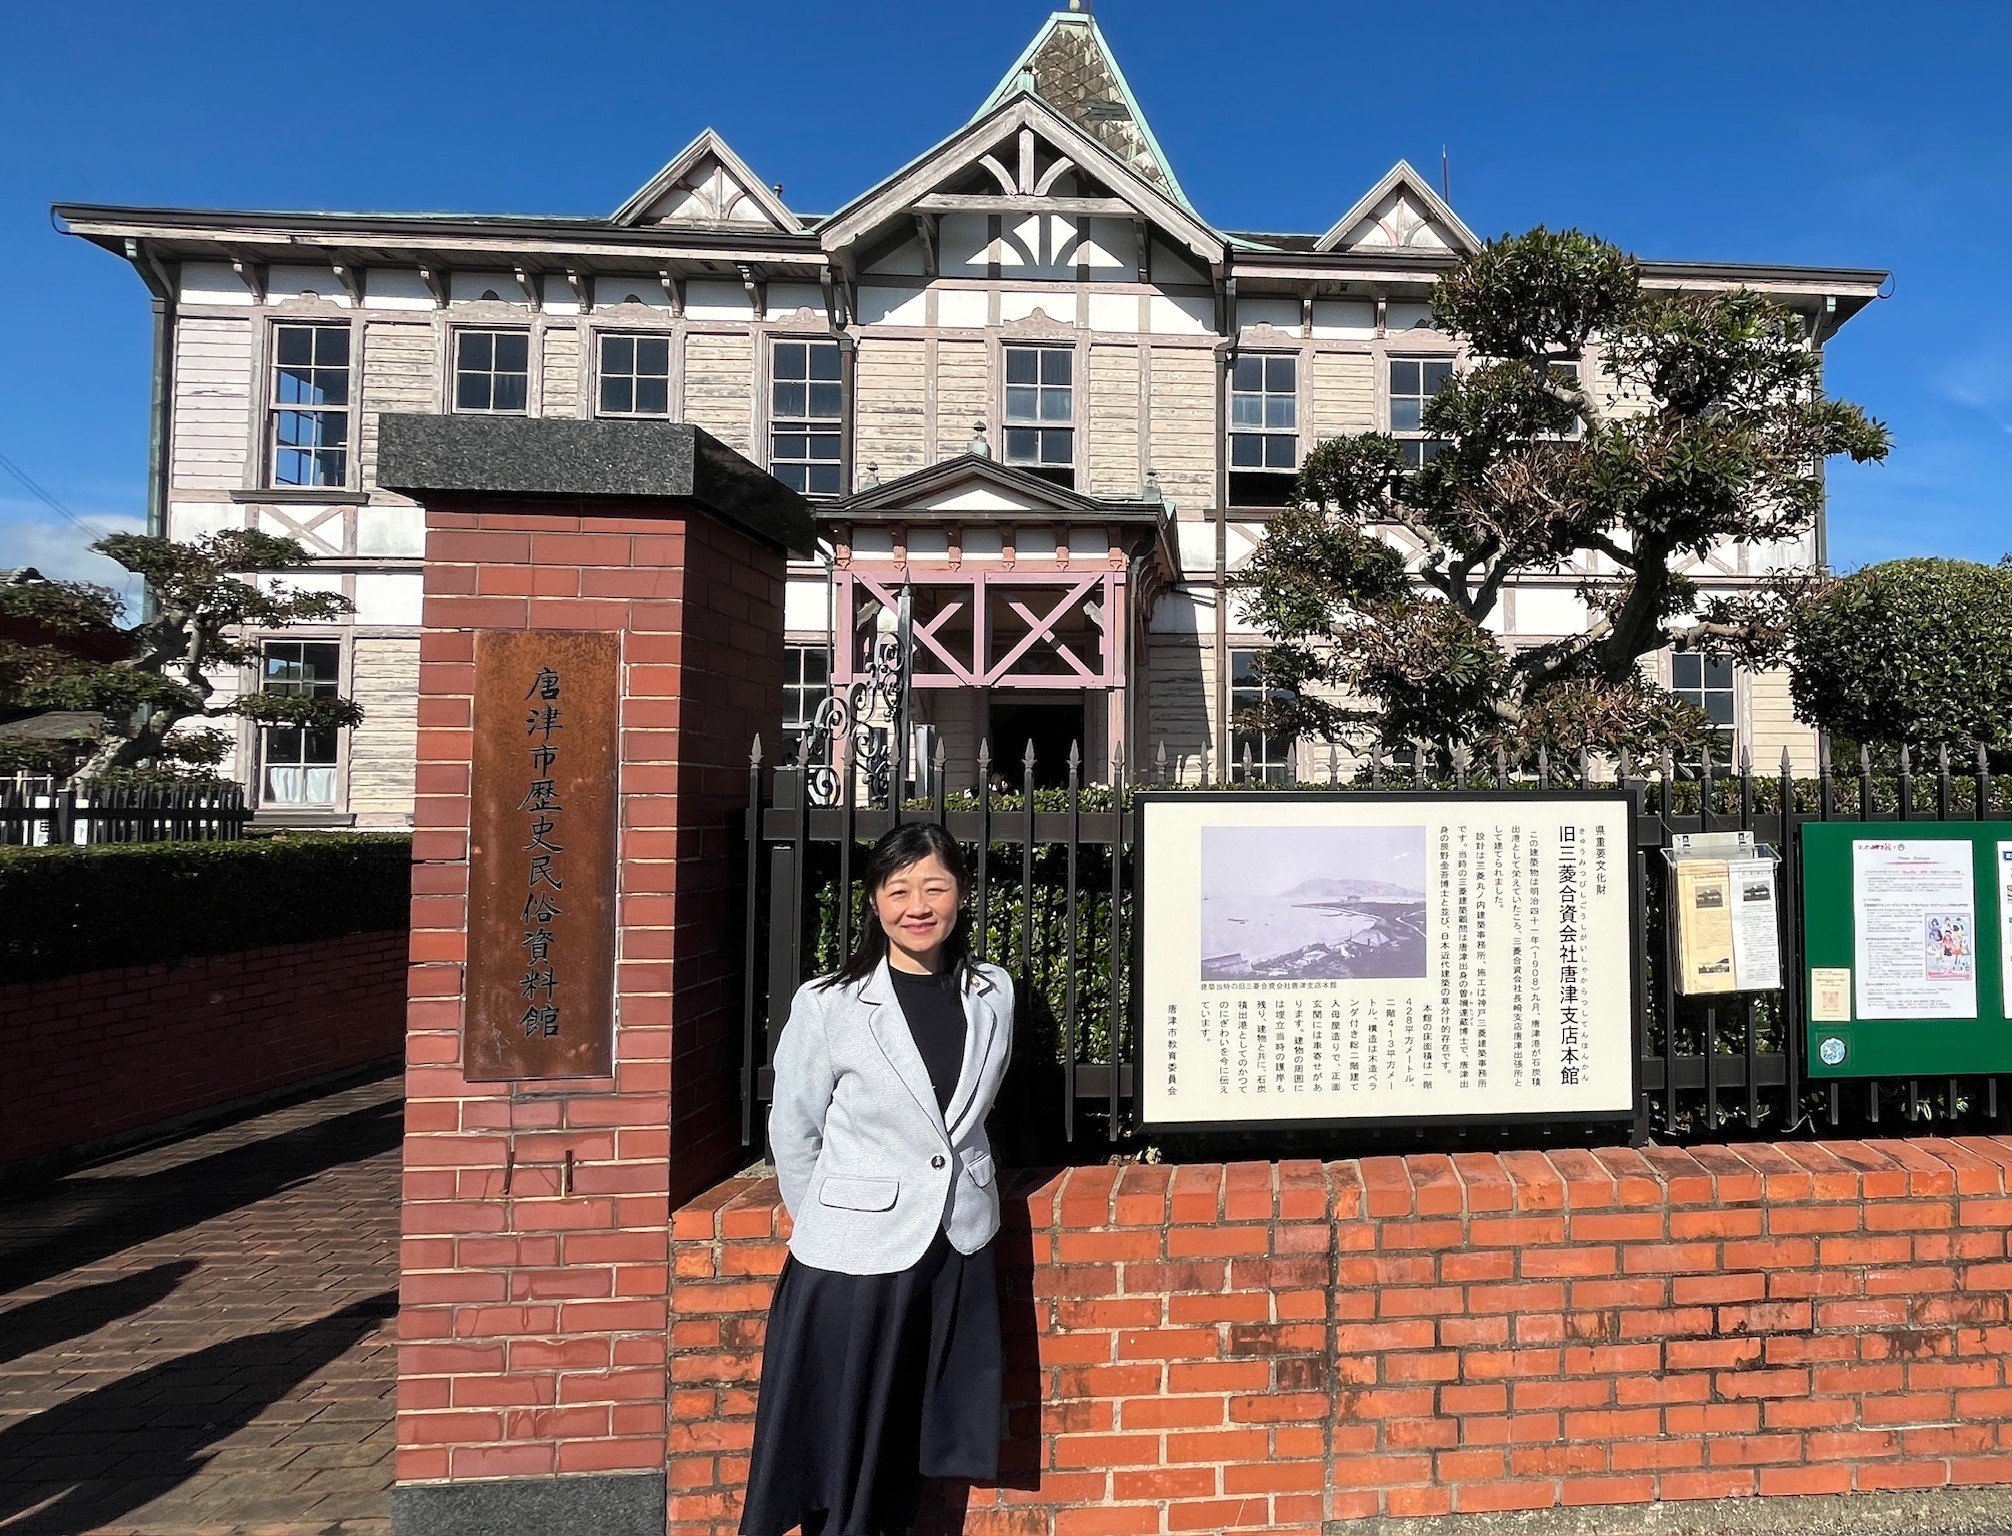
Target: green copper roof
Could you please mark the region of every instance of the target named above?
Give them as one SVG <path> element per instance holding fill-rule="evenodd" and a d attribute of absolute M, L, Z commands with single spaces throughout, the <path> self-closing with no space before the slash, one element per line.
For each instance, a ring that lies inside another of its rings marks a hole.
<path fill-rule="evenodd" d="M 1053 13 L 973 117 L 974 123 L 1018 91 L 1028 88 L 1025 77 L 1031 75 L 1032 91 L 1146 180 L 1168 194 L 1191 214 L 1201 217 L 1184 193 L 1093 16 L 1086 11 L 1064 10 Z"/>

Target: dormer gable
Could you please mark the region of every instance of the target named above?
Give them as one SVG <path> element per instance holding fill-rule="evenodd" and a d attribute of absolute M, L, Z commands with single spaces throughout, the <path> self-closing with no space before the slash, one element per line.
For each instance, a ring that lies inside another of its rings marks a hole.
<path fill-rule="evenodd" d="M 1205 267 L 1222 263 L 1224 239 L 1164 189 L 1141 179 L 1133 170 L 1032 91 L 1021 91 L 826 219 L 818 228 L 824 249 L 837 254 L 944 213 L 1051 214 L 1072 218 L 1132 219 L 1154 226 L 1170 244 L 1186 249 Z"/>
<path fill-rule="evenodd" d="M 775 190 L 762 181 L 710 127 L 669 162 L 613 215 L 612 222 L 619 226 L 669 225 L 721 229 L 763 230 L 790 233 L 800 232 L 801 224 Z"/>
<path fill-rule="evenodd" d="M 1480 249 L 1480 241 L 1418 172 L 1405 161 L 1400 161 L 1323 235 L 1315 248 L 1320 251 L 1437 255 L 1468 253 Z"/>

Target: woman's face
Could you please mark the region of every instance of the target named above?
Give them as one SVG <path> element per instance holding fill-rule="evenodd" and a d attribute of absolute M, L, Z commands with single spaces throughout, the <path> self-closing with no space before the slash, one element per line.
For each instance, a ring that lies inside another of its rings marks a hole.
<path fill-rule="evenodd" d="M 889 962 L 897 968 L 912 971 L 935 970 L 942 946 L 954 929 L 961 893 L 955 879 L 933 853 L 893 873 L 874 893 L 876 913 L 890 943 Z"/>

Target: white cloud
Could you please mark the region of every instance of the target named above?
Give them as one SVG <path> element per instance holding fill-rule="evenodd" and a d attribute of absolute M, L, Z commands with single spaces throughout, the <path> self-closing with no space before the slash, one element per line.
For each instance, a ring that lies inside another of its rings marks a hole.
<path fill-rule="evenodd" d="M 32 504 L 0 498 L 0 568 L 31 566 L 52 579 L 86 581 L 112 587 L 128 599 L 129 605 L 137 603 L 141 584 L 114 562 L 88 548 L 99 533 L 87 533 Z M 144 532 L 143 519 L 95 512 L 87 520 L 104 534 L 116 531 Z"/>

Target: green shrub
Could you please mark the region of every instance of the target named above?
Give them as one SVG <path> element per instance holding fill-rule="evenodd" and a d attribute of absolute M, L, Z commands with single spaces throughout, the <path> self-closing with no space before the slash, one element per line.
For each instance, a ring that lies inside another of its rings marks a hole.
<path fill-rule="evenodd" d="M 140 964 L 175 963 L 197 957 L 404 927 L 409 921 L 410 839 L 407 835 L 294 833 L 232 842 L 178 842 L 0 850 L 0 905 L 13 915 L 0 936 L 0 958 L 7 981 L 30 980 Z"/>
<path fill-rule="evenodd" d="M 2012 570 L 1950 559 L 1900 559 L 1860 570 L 1799 611 L 1794 618 L 1791 693 L 1797 716 L 1855 742 L 1919 748 L 1947 745 L 1961 753 L 1981 744 L 1997 754 L 2012 748 Z"/>

